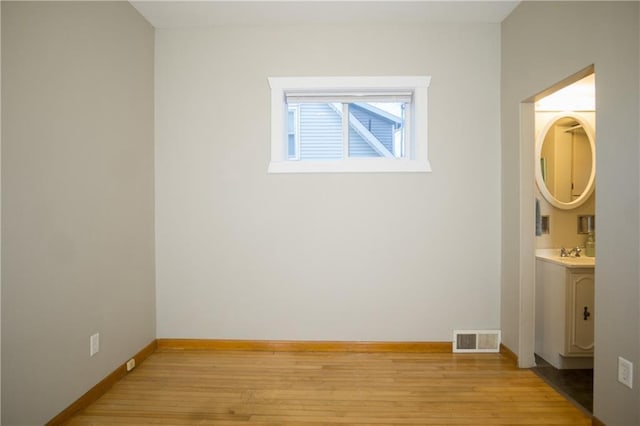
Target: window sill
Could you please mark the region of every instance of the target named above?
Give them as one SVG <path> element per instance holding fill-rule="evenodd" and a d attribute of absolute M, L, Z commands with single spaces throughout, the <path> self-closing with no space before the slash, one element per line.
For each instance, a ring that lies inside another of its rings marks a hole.
<path fill-rule="evenodd" d="M 374 158 L 367 159 L 358 159 L 327 161 L 283 161 L 277 162 L 273 161 L 269 163 L 268 173 L 375 173 L 402 172 L 414 173 L 427 172 L 431 172 L 431 168 L 428 161 L 413 160 L 390 160 Z"/>

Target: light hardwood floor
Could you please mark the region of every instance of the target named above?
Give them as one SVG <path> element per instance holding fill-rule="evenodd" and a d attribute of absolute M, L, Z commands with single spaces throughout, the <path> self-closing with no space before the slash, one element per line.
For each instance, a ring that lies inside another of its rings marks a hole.
<path fill-rule="evenodd" d="M 265 425 L 364 424 L 461 425 L 591 425 L 591 419 L 547 385 L 531 371 L 517 369 L 507 357 L 495 354 L 351 353 L 159 350 L 119 382 L 96 402 L 70 420 L 69 425 L 164 424 Z"/>

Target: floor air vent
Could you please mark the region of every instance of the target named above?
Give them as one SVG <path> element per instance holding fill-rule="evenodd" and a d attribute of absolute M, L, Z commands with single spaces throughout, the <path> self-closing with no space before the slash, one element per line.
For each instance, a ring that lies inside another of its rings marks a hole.
<path fill-rule="evenodd" d="M 501 340 L 501 330 L 454 330 L 453 343 L 453 352 L 463 353 L 468 352 L 482 353 L 495 352 L 499 352 Z"/>

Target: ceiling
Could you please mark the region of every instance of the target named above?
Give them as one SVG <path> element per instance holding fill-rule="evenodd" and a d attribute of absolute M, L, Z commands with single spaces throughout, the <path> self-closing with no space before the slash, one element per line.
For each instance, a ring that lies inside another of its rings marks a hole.
<path fill-rule="evenodd" d="M 329 24 L 351 23 L 356 24 L 388 23 L 401 24 L 447 22 L 474 23 L 500 23 L 521 1 L 509 0 L 483 1 L 472 1 L 448 0 L 443 1 L 425 0 L 415 1 L 393 0 L 328 0 L 290 0 L 286 1 L 266 0 L 253 1 L 243 0 L 176 1 L 130 0 L 131 4 L 156 28 L 186 28 L 237 25 Z"/>
<path fill-rule="evenodd" d="M 595 74 L 591 74 L 545 97 L 540 99 L 536 103 L 536 111 L 595 111 L 596 107 L 595 78 Z"/>

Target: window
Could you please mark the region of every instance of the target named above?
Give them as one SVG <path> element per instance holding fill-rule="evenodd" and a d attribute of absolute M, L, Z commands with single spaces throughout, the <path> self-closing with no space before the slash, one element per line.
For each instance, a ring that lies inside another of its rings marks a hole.
<path fill-rule="evenodd" d="M 428 77 L 335 77 L 315 78 L 303 77 L 299 78 L 269 78 L 272 95 L 271 111 L 272 115 L 271 156 L 270 173 L 308 172 L 426 172 L 430 170 L 427 154 L 427 134 L 426 117 Z"/>

